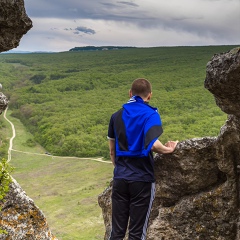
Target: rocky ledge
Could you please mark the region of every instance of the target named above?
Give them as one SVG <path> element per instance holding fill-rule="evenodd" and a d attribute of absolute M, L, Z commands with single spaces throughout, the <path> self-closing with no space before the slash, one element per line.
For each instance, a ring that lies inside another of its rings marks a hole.
<path fill-rule="evenodd" d="M 10 186 L 10 190 L 6 197 L 0 203 L 1 212 L 0 213 L 0 228 L 5 230 L 7 233 L 0 234 L 0 239 L 13 240 L 57 240 L 57 238 L 53 236 L 50 230 L 45 217 L 41 210 L 35 205 L 32 199 L 30 199 L 14 179 Z"/>
<path fill-rule="evenodd" d="M 7 51 L 18 46 L 21 39 L 23 35 L 27 33 L 28 30 L 32 28 L 32 21 L 27 15 L 25 11 L 24 5 L 24 1 L 22 0 L 0 0 L 0 52 Z"/>

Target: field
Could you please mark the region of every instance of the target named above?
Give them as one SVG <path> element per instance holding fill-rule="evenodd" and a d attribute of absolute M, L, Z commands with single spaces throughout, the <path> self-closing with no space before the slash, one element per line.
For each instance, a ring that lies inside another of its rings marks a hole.
<path fill-rule="evenodd" d="M 150 104 L 158 108 L 162 119 L 164 132 L 160 139 L 163 143 L 168 140 L 183 140 L 191 138 L 217 135 L 227 116 L 216 106 L 214 98 L 204 87 L 204 81 L 206 74 L 206 64 L 214 54 L 231 50 L 235 46 L 207 46 L 203 47 L 165 47 L 141 49 L 127 49 L 107 51 L 86 51 L 78 52 L 19 54 L 0 54 L 0 81 L 3 85 L 3 92 L 10 99 L 8 117 L 14 123 L 17 133 L 13 146 L 11 165 L 15 168 L 12 175 L 45 214 L 51 229 L 58 239 L 67 240 L 92 240 L 103 239 L 104 231 L 104 226 L 100 208 L 97 202 L 97 196 L 105 189 L 112 177 L 113 168 L 109 160 L 108 153 L 107 130 L 110 117 L 113 112 L 118 110 L 124 102 L 128 101 L 128 92 L 132 81 L 140 76 L 151 80 L 153 88 L 153 97 Z M 9 124 L 5 122 L 1 115 L 0 120 L 1 143 L 0 148 L 0 158 L 7 158 L 7 149 L 11 131 Z M 93 160 L 102 157 L 109 162 L 104 163 Z"/>
<path fill-rule="evenodd" d="M 112 166 L 110 162 L 106 163 L 99 162 L 92 160 L 72 158 L 66 158 L 49 156 L 45 154 L 45 150 L 40 146 L 30 147 L 26 146 L 25 140 L 31 138 L 31 134 L 27 131 L 20 121 L 9 116 L 7 117 L 12 121 L 16 129 L 16 137 L 13 142 L 14 149 L 23 151 L 24 152 L 12 151 L 12 159 L 10 163 L 14 168 L 12 176 L 18 181 L 21 186 L 26 192 L 28 196 L 32 198 L 37 206 L 42 210 L 46 217 L 51 230 L 56 235 L 59 240 L 92 240 L 103 239 L 105 229 L 101 212 L 101 208 L 98 205 L 97 198 L 108 185 L 112 177 Z M 9 133 L 11 132 L 9 125 Z"/>

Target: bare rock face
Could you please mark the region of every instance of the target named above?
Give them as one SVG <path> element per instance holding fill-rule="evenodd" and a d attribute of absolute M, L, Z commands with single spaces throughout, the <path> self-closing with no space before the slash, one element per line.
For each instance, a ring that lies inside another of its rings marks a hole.
<path fill-rule="evenodd" d="M 7 108 L 9 100 L 8 102 L 8 100 L 6 96 L 1 92 L 0 93 L 0 115 L 1 115 L 3 111 Z"/>
<path fill-rule="evenodd" d="M 0 0 L 0 52 L 7 51 L 13 48 L 16 48 L 19 44 L 20 40 L 24 34 L 26 34 L 28 30 L 32 27 L 32 21 L 27 15 L 25 11 L 24 5 L 24 1 L 22 0 Z"/>
<path fill-rule="evenodd" d="M 207 65 L 207 72 L 205 82 L 205 86 L 209 91 L 213 93 L 217 104 L 223 111 L 229 114 L 228 119 L 225 124 L 221 129 L 219 136 L 187 140 L 179 143 L 174 153 L 166 155 L 156 155 L 155 160 L 156 190 L 156 197 L 153 206 L 149 223 L 147 239 L 152 240 L 240 240 L 240 211 L 239 207 L 240 201 L 240 103 L 240 49 L 238 48 L 227 53 L 215 55 Z M 99 204 L 102 209 L 106 229 L 105 238 L 107 240 L 111 229 L 111 185 L 99 196 Z"/>
<path fill-rule="evenodd" d="M 32 199 L 30 199 L 14 179 L 10 189 L 9 194 L 5 197 L 3 202 L 0 202 L 0 206 L 2 209 L 0 213 L 0 226 L 2 230 L 6 230 L 8 234 L 0 234 L 0 239 L 13 240 L 47 240 L 57 240 L 52 234 L 47 223 L 45 218 L 43 214 L 40 210 L 34 203 Z"/>
<path fill-rule="evenodd" d="M 216 104 L 227 114 L 232 114 L 240 118 L 240 93 L 239 95 L 240 89 L 240 66 L 239 68 L 240 63 L 239 52 L 240 48 L 236 48 L 225 54 L 221 54 L 215 55 L 212 59 L 212 61 L 207 64 L 207 74 L 205 82 L 205 86 L 214 96 L 216 100 Z"/>

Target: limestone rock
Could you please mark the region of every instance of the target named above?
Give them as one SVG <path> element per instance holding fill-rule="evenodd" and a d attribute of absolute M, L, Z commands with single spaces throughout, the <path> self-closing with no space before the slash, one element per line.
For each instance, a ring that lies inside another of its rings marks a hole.
<path fill-rule="evenodd" d="M 217 104 L 225 113 L 229 114 L 233 114 L 240 117 L 240 93 L 239 95 L 240 89 L 240 48 L 235 48 L 227 53 L 217 54 L 213 57 L 211 61 L 207 65 L 207 75 L 205 81 L 205 86 L 214 96 Z"/>
<path fill-rule="evenodd" d="M 9 100 L 8 102 L 8 100 L 6 96 L 1 92 L 0 93 L 0 114 L 7 108 Z"/>
<path fill-rule="evenodd" d="M 237 48 L 227 53 L 219 54 L 215 55 L 207 65 L 207 72 L 205 82 L 205 86 L 209 91 L 213 93 L 217 104 L 223 111 L 229 114 L 225 125 L 221 128 L 219 136 L 215 137 L 208 137 L 183 141 L 179 143 L 174 153 L 166 155 L 155 155 L 155 162 L 156 190 L 156 196 L 151 213 L 147 237 L 148 240 L 236 240 L 240 240 L 240 212 L 239 208 L 240 200 L 240 193 L 239 189 L 240 183 L 240 104 L 240 49 Z M 102 209 L 106 230 L 105 239 L 108 239 L 111 227 L 111 184 L 108 189 L 99 196 L 99 204 Z"/>
<path fill-rule="evenodd" d="M 27 15 L 25 11 L 24 5 L 24 1 L 22 0 L 0 0 L 0 52 L 7 51 L 13 48 L 16 48 L 19 44 L 20 40 L 24 34 L 26 34 L 28 30 L 32 27 L 32 21 Z"/>
<path fill-rule="evenodd" d="M 49 227 L 43 214 L 38 207 L 34 204 L 33 200 L 29 198 L 19 185 L 14 179 L 10 187 L 10 190 L 3 202 L 0 202 L 0 206 L 2 209 L 0 212 L 0 228 L 7 231 L 9 234 L 0 234 L 0 239 L 5 240 L 52 240 L 56 240 L 49 229 Z"/>

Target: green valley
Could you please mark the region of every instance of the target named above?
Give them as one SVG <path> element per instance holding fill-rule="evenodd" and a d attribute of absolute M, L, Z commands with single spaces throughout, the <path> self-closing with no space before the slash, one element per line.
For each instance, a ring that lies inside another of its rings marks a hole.
<path fill-rule="evenodd" d="M 149 79 L 153 86 L 153 98 L 151 104 L 159 109 L 163 121 L 164 133 L 161 138 L 163 142 L 171 138 L 181 140 L 188 138 L 217 135 L 226 118 L 225 114 L 216 106 L 212 95 L 203 87 L 206 65 L 214 54 L 230 50 L 235 46 L 207 46 L 203 47 L 177 47 L 139 48 L 105 51 L 97 51 L 49 53 L 15 54 L 0 54 L 0 80 L 4 87 L 4 93 L 10 98 L 10 108 L 14 117 L 19 118 L 33 136 L 35 141 L 42 145 L 47 151 L 55 155 L 84 157 L 101 156 L 108 158 L 108 147 L 106 143 L 107 130 L 109 119 L 112 113 L 120 108 L 122 104 L 128 100 L 128 91 L 131 83 L 135 78 L 142 77 Z"/>
<path fill-rule="evenodd" d="M 128 91 L 133 80 L 140 77 L 147 78 L 153 85 L 153 97 L 151 101 L 151 105 L 158 108 L 162 119 L 164 132 L 160 139 L 163 143 L 169 140 L 182 140 L 207 136 L 217 136 L 227 117 L 216 105 L 214 98 L 204 87 L 207 63 L 214 54 L 228 51 L 237 46 L 202 46 L 200 47 L 175 47 L 133 48 L 103 51 L 73 51 L 57 53 L 5 54 L 0 54 L 0 82 L 3 86 L 2 92 L 10 99 L 8 117 L 14 124 L 17 132 L 13 144 L 12 159 L 11 164 L 14 168 L 13 176 L 44 213 L 54 234 L 61 240 L 98 239 L 103 239 L 104 231 L 104 225 L 100 208 L 97 202 L 97 197 L 107 187 L 112 176 L 113 169 L 109 157 L 107 135 L 108 125 L 111 114 L 118 110 L 128 99 Z M 1 142 L 0 147 L 0 158 L 7 158 L 7 152 L 11 131 L 9 124 L 1 116 L 0 123 Z M 104 163 L 93 160 L 102 157 L 109 162 Z"/>

